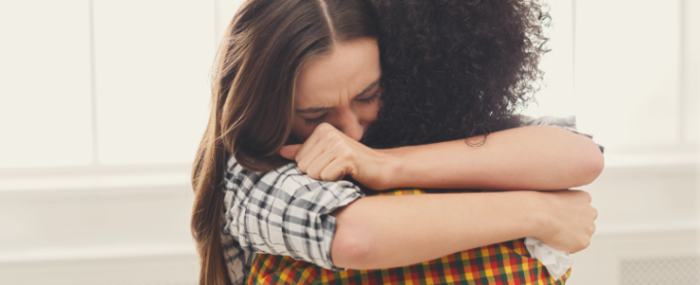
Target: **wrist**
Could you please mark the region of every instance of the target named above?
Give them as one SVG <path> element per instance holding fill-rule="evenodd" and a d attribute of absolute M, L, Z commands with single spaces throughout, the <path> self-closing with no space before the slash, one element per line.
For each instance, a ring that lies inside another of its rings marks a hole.
<path fill-rule="evenodd" d="M 398 149 L 381 149 L 376 151 L 378 151 L 382 161 L 380 165 L 382 165 L 382 169 L 381 174 L 382 181 L 380 189 L 374 189 L 377 190 L 386 190 L 401 187 L 406 185 L 402 185 L 401 180 L 402 167 L 403 165 L 402 157 L 398 151 L 395 151 Z"/>
<path fill-rule="evenodd" d="M 525 194 L 528 194 L 532 197 L 527 197 L 528 205 L 527 211 L 530 213 L 528 220 L 529 230 L 527 236 L 535 237 L 541 240 L 551 236 L 552 228 L 553 226 L 551 213 L 550 213 L 547 200 L 549 194 L 533 191 L 526 191 Z"/>

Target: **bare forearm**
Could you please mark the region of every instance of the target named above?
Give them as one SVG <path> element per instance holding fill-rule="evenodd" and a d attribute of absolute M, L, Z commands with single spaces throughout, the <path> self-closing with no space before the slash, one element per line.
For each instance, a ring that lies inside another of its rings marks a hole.
<path fill-rule="evenodd" d="M 413 187 L 424 188 L 445 188 L 554 190 L 570 188 L 590 183 L 599 175 L 603 167 L 603 157 L 596 144 L 588 138 L 556 127 L 546 126 L 530 126 L 502 131 L 490 134 L 481 146 L 471 147 L 461 140 L 425 145 L 398 148 L 385 151 L 391 159 L 390 175 L 385 188 Z M 484 137 L 477 137 L 467 140 L 471 143 L 479 143 Z"/>
<path fill-rule="evenodd" d="M 539 193 L 529 192 L 507 192 L 505 193 L 472 193 L 434 194 L 399 196 L 377 196 L 360 199 L 335 214 L 337 221 L 336 235 L 331 248 L 333 261 L 336 266 L 357 269 L 372 269 L 398 267 L 427 261 L 460 251 L 528 236 L 535 236 L 541 219 L 535 205 L 539 201 L 536 197 Z"/>

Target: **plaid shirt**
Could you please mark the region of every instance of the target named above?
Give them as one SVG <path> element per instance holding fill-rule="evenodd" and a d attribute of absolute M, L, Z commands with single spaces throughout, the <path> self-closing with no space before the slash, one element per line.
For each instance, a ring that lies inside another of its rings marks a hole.
<path fill-rule="evenodd" d="M 254 256 L 251 252 L 288 256 L 298 260 L 304 260 L 332 270 L 342 270 L 333 266 L 330 251 L 336 227 L 336 219 L 329 214 L 363 196 L 358 186 L 346 181 L 331 182 L 314 180 L 301 173 L 294 162 L 274 171 L 260 173 L 244 170 L 231 156 L 225 178 L 225 216 L 222 234 L 223 234 L 224 254 L 229 271 L 229 276 L 234 284 L 242 284 L 250 271 Z"/>
<path fill-rule="evenodd" d="M 284 256 L 257 253 L 247 281 L 249 285 L 261 284 L 274 285 L 344 285 L 348 284 L 369 285 L 407 285 L 411 284 L 432 285 L 460 284 L 479 285 L 513 285 L 526 284 L 549 285 L 564 285 L 571 273 L 571 267 L 560 277 L 552 276 L 540 260 L 534 258 L 526 247 L 525 239 L 520 239 L 471 249 L 444 256 L 433 260 L 401 267 L 367 270 L 359 270 L 333 271 L 320 268 L 314 264 Z M 427 192 L 417 189 L 402 189 L 385 191 L 368 191 L 367 195 L 419 195 Z"/>
<path fill-rule="evenodd" d="M 323 268 L 335 271 L 344 270 L 333 265 L 330 253 L 336 226 L 336 220 L 330 213 L 349 204 L 356 199 L 366 196 L 357 185 L 347 181 L 320 181 L 312 179 L 300 172 L 295 163 L 290 163 L 274 171 L 264 173 L 248 171 L 243 168 L 230 156 L 224 182 L 224 193 L 225 213 L 223 221 L 222 239 L 225 259 L 231 281 L 235 284 L 244 284 L 255 258 L 255 253 L 265 253 L 275 255 L 287 256 L 315 264 Z M 577 133 L 574 117 L 563 118 L 549 117 L 534 118 L 522 117 L 522 126 L 537 125 L 546 125 L 557 126 Z"/>

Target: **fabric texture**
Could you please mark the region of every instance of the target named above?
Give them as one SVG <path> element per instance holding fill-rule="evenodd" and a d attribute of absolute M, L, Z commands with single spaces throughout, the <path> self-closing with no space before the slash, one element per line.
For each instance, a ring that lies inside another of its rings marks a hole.
<path fill-rule="evenodd" d="M 339 181 L 331 182 L 314 180 L 299 171 L 294 162 L 274 171 L 263 173 L 248 171 L 242 168 L 231 155 L 229 159 L 223 187 L 225 210 L 222 228 L 222 239 L 226 264 L 229 270 L 229 275 L 234 285 L 244 284 L 253 265 L 257 253 L 262 254 L 280 255 L 318 265 L 321 268 L 339 272 L 344 269 L 334 266 L 330 257 L 331 246 L 336 227 L 335 219 L 330 213 L 366 195 L 356 185 L 347 181 Z M 574 117 L 561 118 L 555 117 L 546 117 L 534 118 L 521 116 L 522 126 L 537 125 L 547 125 L 560 127 L 590 137 L 577 131 Z"/>
<path fill-rule="evenodd" d="M 564 285 L 570 274 L 571 268 L 560 278 L 555 280 L 550 276 L 542 263 L 529 255 L 524 243 L 524 238 L 460 252 L 431 261 L 404 267 L 376 270 L 349 270 L 337 272 L 321 268 L 313 264 L 288 257 L 265 254 L 258 254 L 252 266 L 247 284 L 400 284 L 462 284 L 479 285 L 483 284 L 502 285 L 529 284 Z M 398 190 L 382 193 L 378 195 L 413 195 L 426 193 L 420 190 Z"/>
<path fill-rule="evenodd" d="M 574 263 L 573 257 L 566 251 L 557 249 L 547 244 L 536 238 L 530 237 L 526 237 L 524 243 L 530 256 L 536 259 L 544 265 L 552 279 L 558 279 L 571 269 Z"/>
<path fill-rule="evenodd" d="M 253 260 L 251 253 L 263 253 L 288 256 L 294 259 L 308 261 L 327 269 L 342 270 L 333 266 L 330 255 L 330 250 L 336 227 L 336 220 L 330 213 L 365 195 L 357 186 L 347 181 L 328 182 L 314 180 L 301 173 L 294 162 L 274 171 L 259 173 L 245 170 L 230 156 L 224 183 L 224 198 L 225 212 L 223 222 L 222 239 L 225 261 L 229 270 L 229 276 L 234 284 L 243 284 Z"/>
<path fill-rule="evenodd" d="M 579 134 L 592 138 L 594 137 L 589 134 L 583 133 L 578 131 L 576 123 L 576 116 L 561 117 L 547 116 L 538 117 L 520 116 L 521 120 L 521 126 L 531 126 L 535 125 L 554 126 L 568 130 L 573 132 Z M 601 144 L 597 144 L 601 152 L 604 153 L 604 148 Z"/>

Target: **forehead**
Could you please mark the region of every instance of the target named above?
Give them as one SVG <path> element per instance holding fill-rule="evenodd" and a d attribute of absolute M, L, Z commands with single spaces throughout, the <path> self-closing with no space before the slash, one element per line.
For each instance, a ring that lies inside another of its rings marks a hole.
<path fill-rule="evenodd" d="M 339 104 L 345 99 L 354 97 L 379 78 L 381 74 L 379 59 L 379 52 L 376 41 L 372 39 L 361 39 L 352 41 L 338 43 L 330 54 L 315 59 L 308 63 L 302 71 L 296 86 L 295 109 L 302 109 L 320 107 L 332 107 Z"/>

